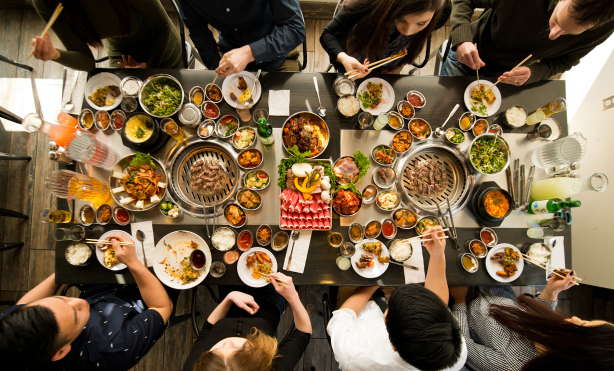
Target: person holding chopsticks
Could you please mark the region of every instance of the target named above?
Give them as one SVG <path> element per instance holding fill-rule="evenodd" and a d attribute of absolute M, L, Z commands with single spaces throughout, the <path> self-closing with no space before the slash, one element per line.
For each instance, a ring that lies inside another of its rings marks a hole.
<path fill-rule="evenodd" d="M 255 289 L 243 286 L 219 286 L 221 302 L 207 319 L 183 367 L 183 371 L 227 370 L 238 371 L 278 371 L 293 370 L 303 354 L 310 341 L 312 328 L 309 316 L 298 295 L 291 278 L 281 273 L 270 273 L 271 285 Z M 279 345 L 274 336 L 282 314 L 285 308 L 286 300 L 292 309 L 296 329 Z"/>
<path fill-rule="evenodd" d="M 501 82 L 518 86 L 548 79 L 555 75 L 569 70 L 594 48 L 609 38 L 614 31 L 614 0 L 534 0 L 529 2 L 521 0 L 455 0 L 453 7 L 451 21 L 451 49 L 442 67 L 441 75 L 454 76 L 475 76 L 475 70 L 480 69 L 480 76 L 497 77 Z M 475 8 L 486 8 L 477 21 L 470 22 Z M 512 71 L 510 70 L 531 53 L 532 57 L 522 66 Z"/>
<path fill-rule="evenodd" d="M 64 2 L 64 8 L 51 28 L 56 34 L 64 46 L 65 50 L 55 48 L 48 33 L 42 37 L 38 36 L 32 40 L 35 58 L 45 61 L 51 60 L 76 70 L 91 71 L 96 67 L 96 58 L 89 47 L 103 47 L 102 40 L 106 40 L 110 68 L 172 68 L 177 69 L 183 67 L 181 45 L 179 35 L 159 0 L 114 0 L 104 1 L 86 0 Z M 40 17 L 46 21 L 50 19 L 57 5 L 62 0 L 34 0 L 33 4 Z"/>
<path fill-rule="evenodd" d="M 467 343 L 468 353 L 467 365 L 474 369 L 484 371 L 516 371 L 567 370 L 611 370 L 614 363 L 614 325 L 604 321 L 584 321 L 576 317 L 569 319 L 555 312 L 558 294 L 574 285 L 575 273 L 569 270 L 560 270 L 564 278 L 554 275 L 548 280 L 546 288 L 534 298 L 524 295 L 517 297 L 508 286 L 486 287 L 449 287 L 450 293 L 454 299 L 452 312 L 459 322 Z"/>
<path fill-rule="evenodd" d="M 382 73 L 399 73 L 404 66 L 414 61 L 422 50 L 430 34 L 447 22 L 451 9 L 451 1 L 447 0 L 351 0 L 344 5 L 324 30 L 320 38 L 320 43 L 329 56 L 331 62 L 338 72 L 349 72 L 358 69 L 357 73 L 349 75 L 350 80 L 364 77 L 370 73 L 369 64 L 397 54 L 402 51 L 408 52 L 405 56 L 388 63 L 381 68 Z"/>

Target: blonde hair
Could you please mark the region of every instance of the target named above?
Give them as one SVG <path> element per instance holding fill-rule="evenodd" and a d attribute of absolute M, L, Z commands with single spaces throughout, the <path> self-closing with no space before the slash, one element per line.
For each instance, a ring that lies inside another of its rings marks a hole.
<path fill-rule="evenodd" d="M 271 369 L 273 360 L 276 356 L 277 350 L 277 342 L 276 338 L 268 336 L 256 328 L 252 328 L 252 332 L 246 337 L 247 340 L 244 345 L 233 354 L 227 358 L 220 357 L 216 352 L 208 351 L 202 354 L 193 367 L 193 371 L 266 371 Z"/>

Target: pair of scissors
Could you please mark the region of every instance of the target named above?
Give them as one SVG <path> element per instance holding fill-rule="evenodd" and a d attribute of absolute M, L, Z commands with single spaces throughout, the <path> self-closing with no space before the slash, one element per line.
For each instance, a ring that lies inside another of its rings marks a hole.
<path fill-rule="evenodd" d="M 451 239 L 454 241 L 455 247 L 458 250 L 460 250 L 460 246 L 458 242 L 458 239 L 456 231 L 453 220 L 453 218 L 450 205 L 449 200 L 446 198 L 448 209 L 448 211 L 450 215 L 450 222 L 451 226 L 447 223 L 446 219 L 438 203 L 436 203 L 439 212 L 441 216 L 443 225 L 444 227 L 449 229 L 449 234 Z"/>

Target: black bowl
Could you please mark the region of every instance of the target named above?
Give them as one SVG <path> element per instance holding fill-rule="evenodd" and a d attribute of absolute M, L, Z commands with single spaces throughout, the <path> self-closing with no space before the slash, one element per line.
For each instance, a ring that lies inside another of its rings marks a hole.
<path fill-rule="evenodd" d="M 511 212 L 513 208 L 513 201 L 511 196 L 506 190 L 496 187 L 489 187 L 480 192 L 477 198 L 477 212 L 485 219 L 491 221 L 500 221 L 507 217 Z M 485 207 L 484 203 L 486 198 L 490 193 L 496 191 L 501 191 L 508 201 L 509 205 L 508 210 L 504 216 L 498 218 L 493 216 L 488 213 Z"/>
<path fill-rule="evenodd" d="M 159 122 L 155 120 L 152 116 L 142 112 L 135 112 L 128 114 L 121 130 L 121 136 L 128 142 L 133 146 L 141 148 L 148 147 L 154 144 L 158 138 L 160 133 L 160 129 Z M 127 137 L 125 132 L 128 122 L 131 118 L 137 116 L 143 116 L 147 118 L 153 127 L 153 133 L 146 141 L 137 143 L 138 142 L 134 142 Z"/>

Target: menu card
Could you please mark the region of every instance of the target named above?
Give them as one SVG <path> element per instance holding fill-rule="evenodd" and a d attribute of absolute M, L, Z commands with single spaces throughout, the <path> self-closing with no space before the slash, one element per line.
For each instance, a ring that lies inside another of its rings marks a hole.
<path fill-rule="evenodd" d="M 310 230 L 301 230 L 299 238 L 294 242 L 291 237 L 286 249 L 286 253 L 283 265 L 283 269 L 303 274 L 307 258 L 312 231 Z M 289 257 L 292 250 L 292 257 L 290 269 L 287 268 Z M 292 243 L 295 243 L 293 250 L 292 247 Z"/>
<path fill-rule="evenodd" d="M 410 268 L 404 267 L 404 275 L 406 284 L 415 283 L 421 283 L 425 282 L 425 276 L 424 261 L 422 247 L 421 241 L 412 243 L 413 252 L 411 257 L 406 261 L 402 264 L 409 265 L 420 268 L 417 271 Z"/>

